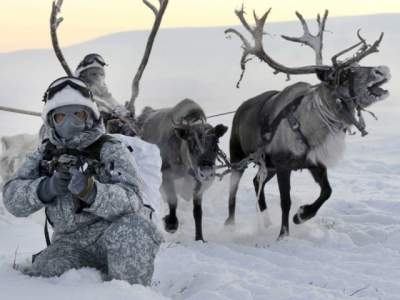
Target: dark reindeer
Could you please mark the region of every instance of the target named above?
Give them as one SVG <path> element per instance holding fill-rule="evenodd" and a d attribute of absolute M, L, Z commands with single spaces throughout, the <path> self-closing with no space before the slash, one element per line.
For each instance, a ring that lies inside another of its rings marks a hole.
<path fill-rule="evenodd" d="M 211 184 L 215 176 L 215 169 L 216 161 L 219 151 L 218 143 L 219 139 L 227 131 L 227 127 L 221 124 L 214 127 L 207 123 L 205 114 L 199 105 L 191 100 L 185 99 L 173 107 L 155 110 L 148 108 L 144 109 L 142 115 L 138 117 L 138 123 L 141 128 L 140 135 L 143 140 L 159 145 L 162 161 L 162 184 L 161 188 L 162 196 L 169 206 L 169 214 L 163 218 L 166 231 L 173 233 L 178 229 L 179 223 L 176 215 L 177 203 L 177 194 L 175 180 L 183 178 L 185 188 L 190 189 L 193 197 L 193 214 L 195 222 L 195 240 L 203 240 L 202 227 L 202 194 Z"/>
<path fill-rule="evenodd" d="M 361 113 L 365 108 L 389 94 L 380 86 L 389 80 L 389 69 L 383 66 L 375 67 L 358 66 L 358 62 L 371 53 L 378 52 L 378 48 L 384 33 L 370 46 L 357 31 L 359 42 L 332 57 L 332 65 L 322 65 L 322 37 L 328 12 L 326 11 L 322 21 L 318 15 L 319 33 L 314 36 L 310 34 L 308 27 L 301 15 L 296 13 L 303 25 L 304 35 L 299 38 L 282 37 L 288 40 L 302 43 L 312 47 L 316 53 L 317 65 L 293 68 L 287 67 L 275 61 L 264 51 L 262 39 L 264 34 L 264 26 L 270 9 L 260 19 L 254 12 L 255 27 L 246 22 L 243 9 L 235 11 L 242 24 L 251 35 L 254 41 L 254 46 L 237 30 L 229 29 L 225 32 L 237 35 L 243 43 L 244 52 L 241 61 L 242 72 L 238 85 L 242 79 L 249 54 L 257 57 L 275 70 L 275 74 L 281 72 L 288 75 L 315 74 L 321 82 L 315 86 L 302 82 L 293 84 L 280 91 L 268 91 L 244 102 L 238 109 L 234 115 L 230 140 L 230 154 L 232 165 L 236 166 L 231 175 L 229 202 L 229 215 L 225 223 L 233 225 L 235 218 L 235 207 L 238 185 L 244 171 L 243 162 L 254 161 L 260 166 L 259 170 L 253 181 L 258 199 L 258 204 L 261 212 L 267 209 L 263 188 L 270 179 L 277 175 L 281 201 L 282 220 L 279 238 L 289 234 L 289 213 L 291 205 L 290 190 L 291 171 L 307 168 L 321 189 L 320 196 L 311 204 L 301 206 L 293 218 L 294 224 L 300 224 L 314 217 L 319 209 L 330 196 L 332 191 L 327 177 L 327 168 L 338 160 L 343 149 L 346 131 L 353 125 L 365 135 L 365 123 Z M 358 51 L 351 57 L 342 61 L 337 60 L 342 55 L 358 47 Z"/>

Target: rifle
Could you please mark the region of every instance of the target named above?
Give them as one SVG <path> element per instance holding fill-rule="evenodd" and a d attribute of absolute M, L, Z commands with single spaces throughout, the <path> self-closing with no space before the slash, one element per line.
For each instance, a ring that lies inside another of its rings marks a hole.
<path fill-rule="evenodd" d="M 63 153 L 59 156 L 54 155 L 50 160 L 43 159 L 40 164 L 41 173 L 50 177 L 54 172 L 67 173 L 73 168 L 80 170 L 84 174 L 92 175 L 97 174 L 101 163 L 97 160 L 88 158 L 81 154 L 77 156 Z"/>

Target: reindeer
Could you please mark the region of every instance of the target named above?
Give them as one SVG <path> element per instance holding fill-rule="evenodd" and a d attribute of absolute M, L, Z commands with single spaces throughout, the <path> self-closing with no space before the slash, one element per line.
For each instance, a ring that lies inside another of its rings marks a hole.
<path fill-rule="evenodd" d="M 293 218 L 294 224 L 300 224 L 312 218 L 331 195 L 332 190 L 328 179 L 327 168 L 331 166 L 339 159 L 344 147 L 346 133 L 353 124 L 363 136 L 367 134 L 362 112 L 367 107 L 376 102 L 385 98 L 389 92 L 380 87 L 390 79 L 388 66 L 366 67 L 358 64 L 364 57 L 378 51 L 378 47 L 383 37 L 383 34 L 370 46 L 357 31 L 359 42 L 333 56 L 331 65 L 322 65 L 322 48 L 323 34 L 328 11 L 324 15 L 322 21 L 318 14 L 319 33 L 315 36 L 310 34 L 308 27 L 301 14 L 295 12 L 303 25 L 304 35 L 299 38 L 281 36 L 287 40 L 301 43 L 310 46 L 316 53 L 316 65 L 297 67 L 287 67 L 271 58 L 264 50 L 263 45 L 264 26 L 271 9 L 269 9 L 260 19 L 254 11 L 255 27 L 251 26 L 244 17 L 245 13 L 243 7 L 235 12 L 241 23 L 254 39 L 254 46 L 236 29 L 227 29 L 224 33 L 237 35 L 243 43 L 243 54 L 241 60 L 242 73 L 237 85 L 238 87 L 244 74 L 249 55 L 257 57 L 275 70 L 275 74 L 280 72 L 289 75 L 315 74 L 321 82 L 315 86 L 301 81 L 288 86 L 281 91 L 269 91 L 243 102 L 234 115 L 230 140 L 230 156 L 232 165 L 236 166 L 231 175 L 229 199 L 229 215 L 225 224 L 233 224 L 235 220 L 236 195 L 239 183 L 244 171 L 243 162 L 255 161 L 260 167 L 253 181 L 258 200 L 258 206 L 262 212 L 267 210 L 264 193 L 265 184 L 276 175 L 280 193 L 282 216 L 279 238 L 289 235 L 289 213 L 291 205 L 290 190 L 290 179 L 292 171 L 307 168 L 321 189 L 320 195 L 313 203 L 301 206 Z M 338 57 L 358 47 L 357 53 L 345 60 L 339 61 Z"/>
<path fill-rule="evenodd" d="M 22 163 L 26 156 L 28 154 L 36 149 L 37 145 L 37 135 L 21 134 L 13 136 L 4 136 L 0 138 L 0 147 L 1 151 L 0 158 L 0 182 L 4 183 L 11 178 L 12 174 L 14 174 L 17 169 Z"/>
<path fill-rule="evenodd" d="M 169 206 L 169 214 L 163 218 L 165 230 L 173 234 L 178 229 L 179 223 L 176 213 L 177 203 L 177 195 L 175 181 L 183 178 L 185 188 L 190 190 L 193 197 L 193 214 L 195 222 L 195 239 L 204 241 L 202 230 L 202 194 L 211 184 L 215 176 L 215 163 L 220 151 L 218 145 L 219 138 L 227 131 L 227 127 L 221 124 L 214 127 L 207 123 L 205 114 L 199 105 L 192 100 L 186 99 L 181 101 L 173 107 L 156 110 L 146 107 L 138 120 L 141 128 L 140 135 L 145 141 L 159 145 L 162 161 L 162 184 L 161 188 L 162 196 Z"/>

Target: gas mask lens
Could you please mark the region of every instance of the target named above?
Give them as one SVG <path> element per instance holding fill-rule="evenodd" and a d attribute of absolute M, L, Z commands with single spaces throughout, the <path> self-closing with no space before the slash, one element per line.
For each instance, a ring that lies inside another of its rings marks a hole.
<path fill-rule="evenodd" d="M 68 115 L 68 117 L 70 116 L 77 121 L 79 122 L 77 123 L 84 123 L 87 119 L 87 112 L 83 110 L 78 110 L 80 111 L 68 112 L 65 113 L 61 112 L 57 112 L 53 114 L 53 119 L 55 124 L 62 124 Z"/>
<path fill-rule="evenodd" d="M 59 124 L 63 123 L 64 120 L 66 115 L 63 113 L 57 113 L 53 115 L 54 122 L 57 124 Z"/>
<path fill-rule="evenodd" d="M 79 120 L 83 121 L 86 121 L 87 117 L 87 113 L 84 111 L 78 111 L 74 113 L 74 117 L 75 115 Z"/>

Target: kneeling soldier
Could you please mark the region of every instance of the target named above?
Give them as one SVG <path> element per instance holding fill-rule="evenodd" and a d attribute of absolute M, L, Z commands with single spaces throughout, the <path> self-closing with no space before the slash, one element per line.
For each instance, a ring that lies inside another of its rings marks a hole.
<path fill-rule="evenodd" d="M 93 267 L 103 272 L 110 279 L 122 279 L 134 284 L 150 285 L 154 267 L 154 260 L 162 240 L 161 235 L 149 218 L 151 214 L 149 209 L 142 204 L 141 181 L 134 157 L 127 147 L 105 133 L 98 109 L 94 101 L 90 90 L 82 80 L 72 77 L 64 77 L 52 82 L 44 96 L 45 103 L 42 116 L 48 133 L 48 139 L 44 140 L 37 151 L 28 156 L 13 178 L 4 185 L 3 194 L 4 203 L 9 212 L 18 217 L 25 217 L 45 207 L 47 219 L 54 229 L 51 244 L 34 258 L 30 274 L 45 277 L 58 276 L 71 268 Z"/>

